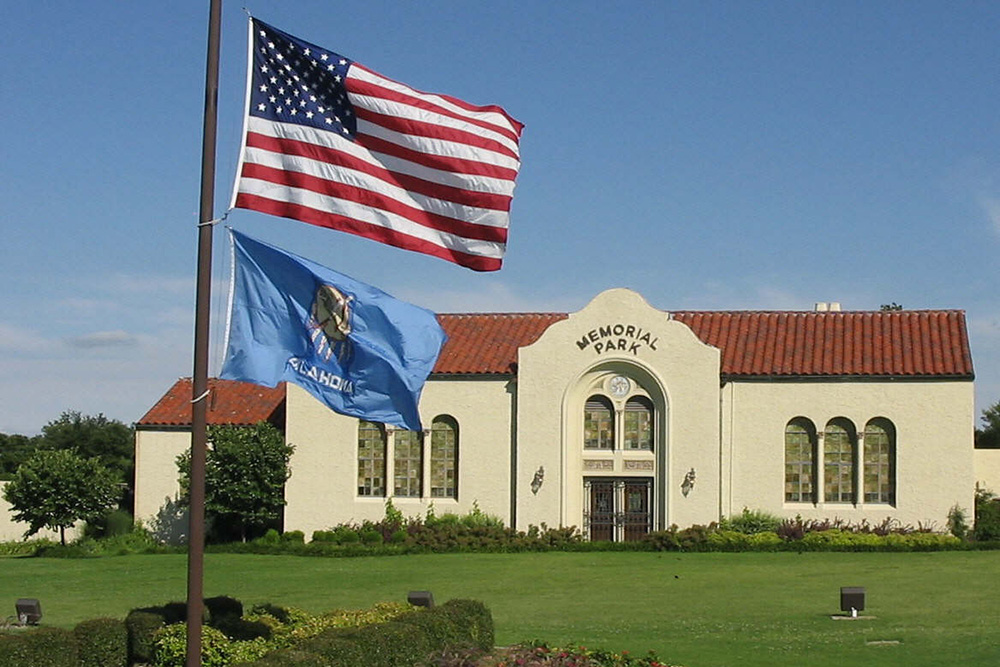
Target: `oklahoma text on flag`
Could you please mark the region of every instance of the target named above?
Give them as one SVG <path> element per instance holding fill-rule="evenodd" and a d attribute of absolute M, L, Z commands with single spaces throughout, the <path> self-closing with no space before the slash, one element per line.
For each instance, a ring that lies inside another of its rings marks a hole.
<path fill-rule="evenodd" d="M 434 314 L 318 264 L 232 230 L 234 274 L 222 378 L 247 381 L 272 387 L 285 380 L 298 384 L 336 412 L 412 430 L 422 429 L 417 408 L 421 390 L 437 359 L 445 336 Z"/>
<path fill-rule="evenodd" d="M 520 163 L 519 140 L 523 126 L 498 106 L 474 106 L 448 96 L 420 92 L 383 76 L 332 51 L 301 40 L 252 18 L 244 141 L 232 205 L 363 236 L 387 244 L 443 258 L 478 271 L 499 270 L 506 246 L 510 207 Z"/>

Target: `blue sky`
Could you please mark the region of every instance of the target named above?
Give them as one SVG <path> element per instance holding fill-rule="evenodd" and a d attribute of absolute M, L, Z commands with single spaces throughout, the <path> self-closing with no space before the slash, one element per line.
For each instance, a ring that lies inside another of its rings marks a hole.
<path fill-rule="evenodd" d="M 338 3 L 255 1 L 246 6 L 263 20 L 423 90 L 447 93 L 477 104 L 499 104 L 526 125 L 504 269 L 480 275 L 442 261 L 347 235 L 245 211 L 232 212 L 231 225 L 436 311 L 574 311 L 607 287 L 631 287 L 661 309 L 811 309 L 816 301 L 840 301 L 844 309 L 873 309 L 893 301 L 907 308 L 959 308 L 968 315 L 977 379 L 977 413 L 1000 398 L 1000 284 L 995 266 L 1000 238 L 1000 4 L 987 2 L 691 2 L 567 3 L 446 1 Z M 201 135 L 208 2 L 13 3 L 0 26 L 4 126 L 0 170 L 3 228 L 0 327 L 0 432 L 31 434 L 69 408 L 133 423 L 179 378 L 191 374 Z M 216 211 L 225 213 L 237 160 L 245 83 L 246 17 L 240 3 L 224 6 Z M 221 350 L 223 302 L 228 266 L 225 235 L 216 231 L 213 370 Z"/>

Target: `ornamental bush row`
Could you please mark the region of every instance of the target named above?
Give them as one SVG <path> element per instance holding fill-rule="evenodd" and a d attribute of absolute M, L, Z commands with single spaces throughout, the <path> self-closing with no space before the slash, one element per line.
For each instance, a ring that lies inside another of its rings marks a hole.
<path fill-rule="evenodd" d="M 81 622 L 72 630 L 57 628 L 41 628 L 0 633 L 0 665 L 10 667 L 25 665 L 36 667 L 125 667 L 129 664 L 127 647 L 128 641 L 126 626 L 120 619 L 101 618 Z"/>

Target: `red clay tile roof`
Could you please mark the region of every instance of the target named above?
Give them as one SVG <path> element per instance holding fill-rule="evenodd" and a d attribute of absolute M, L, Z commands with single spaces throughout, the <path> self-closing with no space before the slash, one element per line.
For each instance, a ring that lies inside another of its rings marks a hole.
<path fill-rule="evenodd" d="M 209 388 L 207 420 L 208 425 L 220 424 L 253 425 L 260 421 L 277 421 L 283 418 L 285 387 L 283 383 L 274 389 L 244 382 L 216 379 L 209 379 Z M 192 382 L 190 378 L 181 378 L 171 388 L 137 423 L 137 427 L 151 426 L 188 427 L 191 421 Z"/>
<path fill-rule="evenodd" d="M 823 312 L 691 311 L 673 312 L 671 317 L 689 326 L 700 340 L 721 350 L 721 374 L 726 377 L 926 377 L 973 378 L 973 368 L 964 315 L 958 310 L 912 311 L 829 311 Z M 518 348 L 534 343 L 549 325 L 569 317 L 562 313 L 520 313 L 512 314 L 442 314 L 437 316 L 448 336 L 433 374 L 515 374 Z"/>
<path fill-rule="evenodd" d="M 912 311 L 835 311 L 819 312 L 771 311 L 673 311 L 672 318 L 689 326 L 700 340 L 721 350 L 721 376 L 740 379 L 865 377 L 874 378 L 935 377 L 945 379 L 972 379 L 974 375 L 964 313 L 956 310 Z M 515 375 L 518 348 L 534 343 L 549 326 L 568 317 L 566 313 L 514 313 L 510 314 L 441 314 L 437 317 L 448 336 L 433 373 L 437 375 Z M 208 423 L 250 424 L 283 419 L 285 386 L 272 389 L 248 383 L 211 379 Z M 180 379 L 136 425 L 182 427 L 190 424 L 191 379 Z"/>
<path fill-rule="evenodd" d="M 702 341 L 721 350 L 721 373 L 728 377 L 942 377 L 971 379 L 974 375 L 964 313 L 956 310 L 901 311 L 753 312 L 673 312 L 673 318 L 688 325 Z"/>
<path fill-rule="evenodd" d="M 491 313 L 487 314 L 438 314 L 438 319 L 448 338 L 442 349 L 433 373 L 442 374 L 482 375 L 487 374 L 515 374 L 518 348 L 534 343 L 549 326 L 569 316 L 563 313 Z"/>

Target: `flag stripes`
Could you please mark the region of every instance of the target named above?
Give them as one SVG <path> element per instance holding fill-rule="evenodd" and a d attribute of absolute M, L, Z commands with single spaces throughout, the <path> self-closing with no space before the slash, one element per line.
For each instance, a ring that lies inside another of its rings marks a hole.
<path fill-rule="evenodd" d="M 479 271 L 499 270 L 505 251 L 511 201 L 520 163 L 518 143 L 522 125 L 496 106 L 478 107 L 447 96 L 424 93 L 254 20 L 254 55 L 243 152 L 234 197 L 234 205 L 359 235 L 395 246 L 440 257 Z"/>

